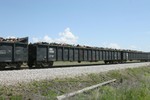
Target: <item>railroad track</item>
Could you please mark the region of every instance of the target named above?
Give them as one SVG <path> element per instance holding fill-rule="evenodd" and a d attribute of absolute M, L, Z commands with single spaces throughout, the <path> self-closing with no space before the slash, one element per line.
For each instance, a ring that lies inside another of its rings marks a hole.
<path fill-rule="evenodd" d="M 68 65 L 55 65 L 52 67 L 50 68 L 61 68 L 74 67 L 80 67 L 78 66 L 82 67 L 87 66 L 102 65 L 115 65 L 113 64 L 107 64 L 101 63 L 97 63 L 95 64 L 78 64 L 74 65 L 76 64 Z M 34 67 L 30 68 L 26 65 L 24 65 L 24 66 L 18 69 L 16 68 L 6 68 L 2 70 L 0 70 L 1 71 L 8 71 L 13 70 L 11 71 L 16 70 L 20 70 L 33 69 L 51 69 L 48 67 Z M 142 63 L 140 62 L 128 62 L 124 63 L 119 63 L 121 64 L 134 63 Z"/>

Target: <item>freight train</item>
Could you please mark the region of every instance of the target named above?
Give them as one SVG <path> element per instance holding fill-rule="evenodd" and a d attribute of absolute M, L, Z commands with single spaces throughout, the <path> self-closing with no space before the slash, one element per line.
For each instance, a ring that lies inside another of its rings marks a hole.
<path fill-rule="evenodd" d="M 80 62 L 84 61 L 91 62 L 103 61 L 106 63 L 104 64 L 111 63 L 123 63 L 129 61 L 135 60 L 139 61 L 144 62 L 150 61 L 150 52 L 146 52 L 130 50 L 126 50 L 112 49 L 95 47 L 83 46 L 77 45 L 77 46 L 65 44 L 49 43 L 51 44 L 43 42 L 33 43 L 28 44 L 28 37 L 24 37 L 26 38 L 20 38 L 14 39 L 10 38 L 8 39 L 0 38 L 0 69 L 4 69 L 8 67 L 20 68 L 23 63 L 27 63 L 27 64 L 29 68 L 36 67 L 52 67 L 54 62 L 57 61 L 76 61 L 80 63 Z"/>

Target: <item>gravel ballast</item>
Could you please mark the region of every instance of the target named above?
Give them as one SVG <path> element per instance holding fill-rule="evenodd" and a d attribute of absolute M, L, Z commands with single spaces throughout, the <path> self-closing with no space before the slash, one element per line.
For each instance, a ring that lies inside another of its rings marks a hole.
<path fill-rule="evenodd" d="M 61 68 L 45 69 L 38 69 L 18 70 L 4 71 L 0 71 L 0 85 L 13 85 L 24 82 L 26 83 L 27 82 L 43 80 L 47 79 L 64 78 L 78 76 L 82 76 L 80 75 L 86 74 L 97 73 L 104 72 L 112 70 L 116 70 L 128 68 L 132 68 L 144 66 L 150 66 L 150 62 L 146 62 L 144 63 L 134 63 L 122 64 L 106 65 L 101 65 L 78 67 Z"/>

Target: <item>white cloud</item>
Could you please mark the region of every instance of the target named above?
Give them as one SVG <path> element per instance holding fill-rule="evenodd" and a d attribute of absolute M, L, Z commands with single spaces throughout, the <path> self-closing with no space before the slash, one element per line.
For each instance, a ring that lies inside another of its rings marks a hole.
<path fill-rule="evenodd" d="M 7 36 L 9 37 L 5 37 L 8 38 L 17 38 L 14 36 Z"/>
<path fill-rule="evenodd" d="M 118 49 L 122 49 L 121 48 L 118 44 L 114 43 L 111 43 L 107 46 L 109 47 Z"/>
<path fill-rule="evenodd" d="M 134 45 L 131 45 L 126 47 L 122 47 L 116 43 L 103 43 L 102 46 L 106 48 L 120 49 L 133 50 L 137 50 L 142 51 L 142 49 Z"/>
<path fill-rule="evenodd" d="M 129 45 L 129 49 L 133 50 L 137 50 L 137 47 L 135 45 L 131 45 L 130 47 Z"/>
<path fill-rule="evenodd" d="M 47 35 L 45 37 L 44 35 L 43 42 L 49 42 L 50 43 L 54 41 Z"/>
<path fill-rule="evenodd" d="M 65 43 L 73 44 L 77 43 L 78 37 L 73 34 L 70 30 L 70 28 L 66 28 L 64 31 L 64 32 L 59 33 L 60 38 L 56 39 L 56 42 Z"/>
<path fill-rule="evenodd" d="M 138 47 L 134 45 L 131 45 L 127 48 L 131 50 L 132 50 L 145 51 L 144 49 L 138 46 Z"/>
<path fill-rule="evenodd" d="M 39 39 L 37 38 L 32 38 L 32 41 L 35 42 L 39 42 Z"/>
<path fill-rule="evenodd" d="M 63 31 L 65 32 L 60 32 L 58 35 L 60 36 L 57 38 L 53 39 L 47 35 L 42 38 L 43 39 L 35 38 L 36 37 L 32 38 L 33 42 L 40 42 L 41 41 L 51 43 L 51 42 L 62 43 L 72 44 L 76 44 L 78 39 L 78 37 L 73 34 L 70 29 L 71 28 L 67 28 Z"/>
<path fill-rule="evenodd" d="M 103 47 L 116 49 L 121 49 L 121 47 L 116 43 L 103 43 Z"/>

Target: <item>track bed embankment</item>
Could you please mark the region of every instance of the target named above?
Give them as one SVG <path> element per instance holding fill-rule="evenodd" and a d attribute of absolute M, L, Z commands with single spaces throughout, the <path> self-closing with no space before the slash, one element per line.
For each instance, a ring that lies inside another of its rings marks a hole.
<path fill-rule="evenodd" d="M 150 66 L 150 62 L 147 62 L 143 63 L 137 63 L 121 64 L 107 65 L 103 65 L 87 66 L 82 67 L 78 66 L 79 67 L 56 68 L 50 69 L 52 68 L 46 69 L 42 69 L 22 70 L 5 71 L 1 71 L 0 74 L 0 85 L 14 85 L 18 83 L 27 82 L 43 80 L 48 79 L 63 78 L 79 76 L 85 74 L 97 73 L 110 71 L 111 70 L 118 70 L 128 68 L 132 68 L 144 66 Z"/>

